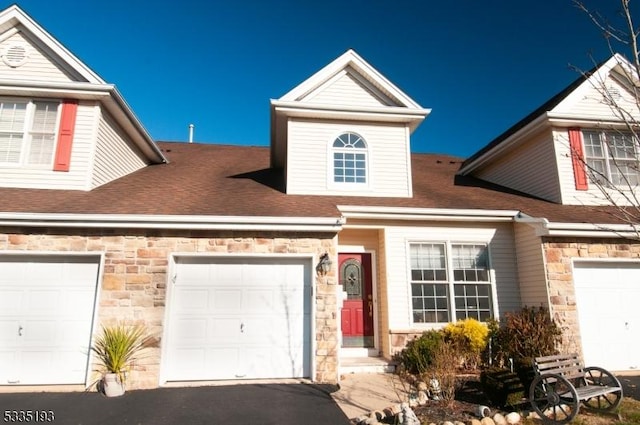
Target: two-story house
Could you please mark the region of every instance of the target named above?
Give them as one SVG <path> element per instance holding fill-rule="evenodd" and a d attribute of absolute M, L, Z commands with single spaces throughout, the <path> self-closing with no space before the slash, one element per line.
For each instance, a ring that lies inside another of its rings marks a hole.
<path fill-rule="evenodd" d="M 579 196 L 589 193 L 589 180 L 580 164 L 590 163 L 603 118 L 588 78 L 582 79 L 467 160 L 444 155 L 413 154 L 410 149 L 411 133 L 430 114 L 351 49 L 271 104 L 270 147 L 154 142 L 113 85 L 104 82 L 18 7 L 13 6 L 0 13 L 0 199 L 0 328 L 0 391 L 13 391 L 16 386 L 54 385 L 73 390 L 91 384 L 94 366 L 89 347 L 101 324 L 121 321 L 145 325 L 156 341 L 131 373 L 131 387 L 142 388 L 191 381 L 279 378 L 304 378 L 327 382 L 338 382 L 342 373 L 383 362 L 416 334 L 466 317 L 485 320 L 528 305 L 545 305 L 564 327 L 567 344 L 584 352 L 586 359 L 616 370 L 636 367 L 628 346 L 640 342 L 640 319 L 629 301 L 639 294 L 640 243 L 622 239 L 629 226 L 611 214 L 613 207 L 586 204 Z M 608 62 L 598 72 L 611 76 L 617 69 Z M 590 152 L 580 163 L 573 153 Z"/>

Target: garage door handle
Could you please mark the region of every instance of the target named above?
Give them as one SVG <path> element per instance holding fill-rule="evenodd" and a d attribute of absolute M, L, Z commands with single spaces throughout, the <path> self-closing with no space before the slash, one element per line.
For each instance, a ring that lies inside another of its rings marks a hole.
<path fill-rule="evenodd" d="M 244 323 L 241 323 L 240 328 L 240 332 L 243 333 L 244 331 Z"/>
<path fill-rule="evenodd" d="M 19 326 L 18 331 L 18 336 L 22 336 L 23 327 L 21 326 Z"/>

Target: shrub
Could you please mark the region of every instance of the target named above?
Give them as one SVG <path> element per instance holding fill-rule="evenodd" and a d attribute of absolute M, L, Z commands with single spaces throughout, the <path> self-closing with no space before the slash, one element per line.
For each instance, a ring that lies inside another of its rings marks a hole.
<path fill-rule="evenodd" d="M 415 338 L 407 343 L 405 348 L 394 356 L 394 360 L 398 363 L 398 368 L 400 372 L 404 372 L 416 375 L 422 375 L 432 363 L 435 351 L 443 342 L 443 336 L 441 332 L 434 330 L 430 330 L 425 332 L 419 337 Z"/>
<path fill-rule="evenodd" d="M 492 347 L 492 357 L 496 364 L 504 366 L 509 365 L 509 359 L 513 360 L 513 369 L 519 376 L 524 385 L 528 386 L 533 378 L 532 361 L 534 357 L 558 354 L 558 350 L 562 333 L 559 327 L 544 307 L 524 307 L 521 311 L 514 313 L 506 313 L 504 325 L 498 328 L 497 321 L 489 324 Z"/>
<path fill-rule="evenodd" d="M 498 361 L 506 364 L 508 358 L 512 358 L 516 361 L 526 361 L 540 356 L 557 354 L 562 334 L 561 330 L 544 307 L 524 307 L 520 312 L 506 314 L 504 326 L 493 330 L 493 349 Z"/>
<path fill-rule="evenodd" d="M 473 369 L 477 367 L 480 362 L 481 353 L 485 348 L 488 342 L 489 330 L 487 326 L 474 319 L 470 319 L 460 320 L 455 323 L 450 323 L 445 327 L 443 331 L 445 339 L 452 343 L 462 357 L 462 363 L 467 367 Z"/>
<path fill-rule="evenodd" d="M 446 402 L 450 402 L 454 400 L 458 385 L 457 372 L 459 365 L 459 355 L 453 343 L 445 341 L 436 346 L 432 354 L 431 362 L 422 376 L 424 382 L 430 382 L 432 378 L 438 380 L 440 392 L 439 397 Z"/>

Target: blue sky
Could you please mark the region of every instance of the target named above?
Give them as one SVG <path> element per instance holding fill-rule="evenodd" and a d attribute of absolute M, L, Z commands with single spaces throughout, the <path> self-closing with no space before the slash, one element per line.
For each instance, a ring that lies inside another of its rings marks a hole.
<path fill-rule="evenodd" d="M 412 150 L 468 157 L 578 77 L 569 64 L 585 69 L 592 67 L 589 51 L 600 61 L 609 56 L 606 43 L 594 24 L 568 0 L 471 0 L 449 1 L 417 0 L 322 0 L 165 1 L 23 0 L 16 3 L 85 63 L 110 83 L 115 84 L 155 140 L 187 141 L 189 123 L 195 124 L 195 142 L 259 145 L 269 144 L 269 100 L 278 98 L 351 47 L 424 108 L 432 108 L 432 113 L 412 136 Z M 587 6 L 614 20 L 620 7 L 618 0 L 583 0 Z"/>

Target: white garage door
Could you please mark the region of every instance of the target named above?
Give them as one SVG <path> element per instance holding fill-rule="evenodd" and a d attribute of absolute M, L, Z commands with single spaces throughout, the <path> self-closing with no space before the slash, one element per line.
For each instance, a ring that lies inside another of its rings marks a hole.
<path fill-rule="evenodd" d="M 168 326 L 163 375 L 167 381 L 304 377 L 310 376 L 310 316 L 311 294 L 311 265 L 309 259 L 263 258 L 232 258 L 178 257 L 176 261 L 175 273 L 170 293 Z"/>
<path fill-rule="evenodd" d="M 85 384 L 88 366 L 88 358 L 96 293 L 99 257 L 21 256 L 0 255 L 0 385 L 12 384 L 25 385 L 50 384 Z"/>
<path fill-rule="evenodd" d="M 574 280 L 584 358 L 586 365 L 600 366 L 612 370 L 627 370 L 640 368 L 640 309 L 638 305 L 640 298 L 640 264 L 629 262 L 575 262 L 574 267 Z"/>

